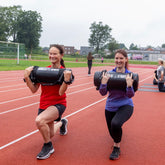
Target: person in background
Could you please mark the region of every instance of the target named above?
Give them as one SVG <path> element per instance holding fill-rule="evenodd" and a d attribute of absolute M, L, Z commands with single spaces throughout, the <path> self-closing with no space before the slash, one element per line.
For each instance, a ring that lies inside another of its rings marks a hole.
<path fill-rule="evenodd" d="M 29 60 L 31 60 L 31 54 L 29 54 Z"/>
<path fill-rule="evenodd" d="M 128 73 L 126 79 L 126 83 L 127 85 L 125 90 L 124 91 L 120 90 L 112 89 L 107 90 L 107 84 L 109 77 L 107 72 L 103 74 L 100 87 L 99 90 L 100 94 L 103 96 L 107 94 L 107 92 L 109 93 L 107 99 L 105 109 L 105 115 L 108 128 L 110 135 L 112 138 L 114 143 L 113 146 L 113 150 L 109 157 L 109 159 L 114 160 L 119 158 L 120 154 L 120 145 L 122 137 L 122 131 L 123 133 L 122 127 L 125 122 L 131 117 L 133 113 L 134 105 L 132 99 L 134 95 L 133 83 L 132 74 L 130 75 L 129 76 L 130 72 L 128 69 L 128 58 L 127 54 L 125 50 L 120 49 L 115 52 L 115 63 L 116 67 L 112 70 L 108 72 Z"/>
<path fill-rule="evenodd" d="M 162 58 L 158 58 L 158 66 L 156 70 L 155 69 L 154 74 L 153 85 L 158 85 L 158 77 L 157 72 L 161 66 L 162 64 L 163 66 L 163 59 Z"/>
<path fill-rule="evenodd" d="M 102 56 L 101 61 L 103 64 L 103 58 Z"/>
<path fill-rule="evenodd" d="M 157 69 L 158 84 L 158 88 L 160 92 L 165 92 L 165 88 L 164 84 L 165 80 L 165 69 L 163 59 L 159 58 L 158 59 L 158 60 L 160 64 L 158 68 Z"/>
<path fill-rule="evenodd" d="M 65 119 L 61 119 L 64 112 L 66 108 L 66 95 L 65 93 L 67 89 L 71 76 L 71 71 L 66 70 L 65 72 L 64 70 L 64 80 L 62 84 L 63 85 L 43 85 L 39 83 L 35 84 L 33 83 L 29 77 L 30 74 L 33 69 L 33 67 L 28 67 L 27 69 L 26 67 L 24 74 L 24 78 L 26 82 L 27 85 L 31 91 L 33 93 L 37 92 L 40 86 L 41 86 L 40 104 L 38 111 L 38 116 L 37 116 L 35 121 L 37 127 L 43 138 L 44 143 L 40 153 L 37 155 L 37 159 L 45 159 L 49 157 L 54 151 L 53 145 L 52 144 L 51 139 L 59 128 L 60 128 L 60 135 L 66 135 L 67 133 L 67 126 L 68 120 L 64 118 Z M 64 62 L 62 58 L 64 55 L 64 51 L 62 47 L 58 45 L 52 45 L 49 50 L 49 59 L 51 63 L 52 64 L 46 67 L 53 68 L 65 68 Z M 55 125 L 54 121 L 58 122 Z"/>
<path fill-rule="evenodd" d="M 94 57 L 93 57 L 91 52 L 89 52 L 87 56 L 87 60 L 88 70 L 88 76 L 92 75 L 91 74 L 92 62 L 92 61 Z"/>

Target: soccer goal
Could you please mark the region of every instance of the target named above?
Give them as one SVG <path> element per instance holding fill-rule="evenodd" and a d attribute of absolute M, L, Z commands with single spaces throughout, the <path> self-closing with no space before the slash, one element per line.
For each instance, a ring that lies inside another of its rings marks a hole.
<path fill-rule="evenodd" d="M 0 41 L 0 59 L 9 60 L 13 60 L 13 59 L 17 61 L 17 65 L 18 64 L 20 63 L 20 59 L 24 59 L 25 57 L 24 58 L 25 50 L 25 45 L 20 43 L 12 42 L 10 42 Z"/>

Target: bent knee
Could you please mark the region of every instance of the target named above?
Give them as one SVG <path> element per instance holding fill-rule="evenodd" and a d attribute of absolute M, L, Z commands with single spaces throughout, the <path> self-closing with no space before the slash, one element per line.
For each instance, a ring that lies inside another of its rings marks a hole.
<path fill-rule="evenodd" d="M 111 125 L 112 129 L 120 129 L 121 128 L 121 124 L 117 122 L 112 122 Z"/>
<path fill-rule="evenodd" d="M 45 120 L 39 116 L 37 116 L 35 120 L 35 122 L 38 128 L 39 127 L 40 127 L 45 124 Z"/>

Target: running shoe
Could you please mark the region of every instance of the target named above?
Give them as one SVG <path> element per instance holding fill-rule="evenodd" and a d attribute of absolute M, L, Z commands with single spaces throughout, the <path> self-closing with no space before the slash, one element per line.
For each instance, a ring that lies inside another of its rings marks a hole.
<path fill-rule="evenodd" d="M 46 158 L 50 157 L 50 155 L 54 152 L 54 148 L 53 147 L 52 142 L 48 142 L 50 143 L 44 143 L 44 144 L 41 151 L 37 156 L 37 159 L 48 159 Z"/>
<path fill-rule="evenodd" d="M 119 159 L 120 153 L 120 148 L 114 146 L 113 149 L 113 150 L 109 158 L 109 159 L 114 160 Z"/>
<path fill-rule="evenodd" d="M 62 122 L 62 126 L 60 128 L 60 135 L 66 135 L 67 133 L 67 128 L 68 120 L 66 119 L 62 119 L 61 122 Z"/>

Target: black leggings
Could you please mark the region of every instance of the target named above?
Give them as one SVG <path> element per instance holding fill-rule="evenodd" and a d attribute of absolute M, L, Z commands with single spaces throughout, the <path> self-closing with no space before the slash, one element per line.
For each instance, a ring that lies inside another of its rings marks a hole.
<path fill-rule="evenodd" d="M 115 143 L 117 143 L 121 142 L 122 134 L 122 126 L 124 123 L 125 122 L 130 118 L 133 112 L 133 107 L 128 105 L 126 105 L 121 107 L 115 112 L 111 112 L 107 110 L 105 110 L 105 114 L 106 120 L 110 135 L 113 139 Z"/>
<path fill-rule="evenodd" d="M 92 74 L 91 73 L 92 61 L 93 60 L 88 60 L 88 74 Z"/>
<path fill-rule="evenodd" d="M 159 91 L 161 92 L 165 92 L 165 88 L 164 83 L 159 82 L 158 85 Z"/>

